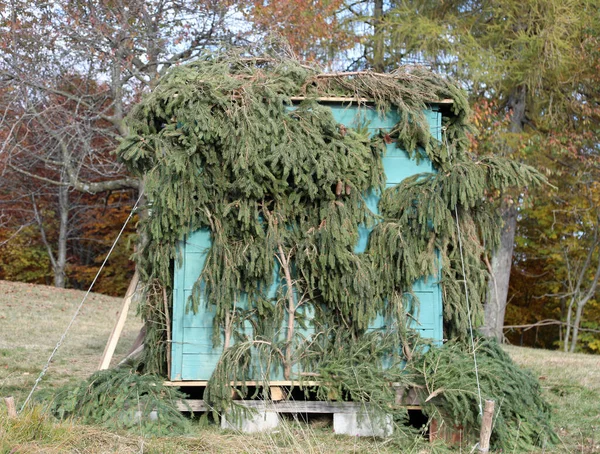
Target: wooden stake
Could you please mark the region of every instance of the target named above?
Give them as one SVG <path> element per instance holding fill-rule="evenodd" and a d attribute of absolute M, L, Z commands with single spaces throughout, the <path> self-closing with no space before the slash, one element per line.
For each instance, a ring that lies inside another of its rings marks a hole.
<path fill-rule="evenodd" d="M 6 405 L 9 418 L 16 418 L 17 416 L 16 408 L 14 400 L 15 399 L 11 396 L 4 398 L 4 400 Z"/>
<path fill-rule="evenodd" d="M 494 411 L 495 402 L 492 400 L 486 400 L 482 419 L 481 432 L 480 430 L 479 453 L 485 453 L 489 452 L 489 444 L 490 438 L 492 431 L 492 426 Z"/>
<path fill-rule="evenodd" d="M 120 313 L 108 341 L 101 359 L 98 370 L 103 370 L 108 369 L 126 320 L 129 307 L 135 293 L 139 279 L 138 271 L 136 270 L 127 290 Z"/>

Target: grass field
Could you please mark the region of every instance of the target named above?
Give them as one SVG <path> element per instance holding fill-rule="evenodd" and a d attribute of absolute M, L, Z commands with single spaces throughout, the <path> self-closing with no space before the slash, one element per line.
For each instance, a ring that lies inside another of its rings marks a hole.
<path fill-rule="evenodd" d="M 516 363 L 534 372 L 538 377 L 544 391 L 544 395 L 553 407 L 553 417 L 555 428 L 561 440 L 561 445 L 556 447 L 556 452 L 591 453 L 600 453 L 600 355 L 571 354 L 562 352 L 507 346 L 506 349 Z"/>
<path fill-rule="evenodd" d="M 25 398 L 73 315 L 86 292 L 71 290 L 62 290 L 47 286 L 0 281 L 0 396 L 12 395 L 19 401 Z M 91 374 L 98 366 L 107 341 L 122 305 L 122 299 L 91 293 L 57 354 L 47 374 L 39 387 L 40 391 L 78 380 Z M 141 326 L 139 319 L 135 317 L 135 305 L 131 306 L 124 331 L 112 361 L 116 361 L 128 351 Z"/>
<path fill-rule="evenodd" d="M 188 436 L 146 439 L 131 433 L 111 433 L 97 427 L 78 425 L 74 422 L 57 423 L 38 408 L 28 411 L 15 420 L 8 420 L 4 408 L 0 403 L 0 453 L 119 452 L 156 452 L 261 453 L 265 452 L 310 453 L 374 452 L 389 453 L 398 452 L 398 448 L 390 441 L 332 435 L 332 429 L 320 423 L 309 425 L 287 423 L 276 434 L 245 435 L 222 431 L 215 426 L 197 427 Z M 55 289 L 50 287 L 0 281 L 0 397 L 14 396 L 18 404 L 22 403 L 84 294 L 80 291 Z M 507 351 L 518 364 L 531 370 L 539 377 L 545 396 L 552 405 L 555 428 L 562 442 L 545 452 L 600 454 L 600 356 L 573 354 L 507 346 Z M 121 299 L 91 294 L 39 388 L 39 393 L 51 393 L 54 388 L 87 376 L 95 371 L 121 305 Z M 132 307 L 122 339 L 118 346 L 114 361 L 118 361 L 128 350 L 140 326 Z M 445 446 L 430 446 L 418 441 L 411 451 L 416 453 L 446 450 Z M 456 452 L 470 452 L 470 446 L 452 449 Z"/>

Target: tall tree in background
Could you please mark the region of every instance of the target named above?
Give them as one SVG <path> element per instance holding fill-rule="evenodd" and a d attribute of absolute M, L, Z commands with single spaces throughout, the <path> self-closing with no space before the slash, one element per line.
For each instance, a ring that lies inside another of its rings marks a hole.
<path fill-rule="evenodd" d="M 577 348 L 584 310 L 588 304 L 597 301 L 598 287 L 600 275 L 600 172 L 598 150 L 593 150 L 591 154 L 583 153 L 566 154 L 560 151 L 555 155 L 563 167 L 562 177 L 558 182 L 558 190 L 553 192 L 537 207 L 531 210 L 524 234 L 530 234 L 524 240 L 532 243 L 525 246 L 537 248 L 537 257 L 542 258 L 548 277 L 545 283 L 546 297 L 558 302 L 561 309 L 561 318 L 566 322 L 561 341 L 564 351 L 574 352 Z M 536 260 L 536 254 L 525 258 L 524 266 Z M 600 342 L 596 341 L 596 349 L 600 349 Z"/>
<path fill-rule="evenodd" d="M 226 2 L 197 1 L 185 2 L 160 0 L 154 1 L 128 0 L 116 2 L 67 2 L 37 5 L 15 0 L 4 5 L 0 52 L 0 73 L 4 83 L 21 94 L 15 101 L 26 115 L 49 116 L 65 115 L 71 123 L 77 123 L 78 133 L 87 136 L 96 135 L 100 132 L 115 145 L 118 138 L 127 134 L 124 119 L 128 106 L 144 91 L 152 88 L 160 77 L 170 66 L 184 62 L 195 57 L 208 46 L 220 42 L 229 34 L 224 24 L 229 6 Z M 138 187 L 140 183 L 123 177 L 122 168 L 113 161 L 114 169 L 103 168 L 92 181 L 82 181 L 78 172 L 84 159 L 93 159 L 97 151 L 89 143 L 81 153 L 67 153 L 60 161 L 71 188 L 92 193 Z M 56 140 L 74 135 L 54 130 L 48 134 Z"/>
<path fill-rule="evenodd" d="M 582 117 L 581 106 L 595 89 L 584 69 L 595 65 L 584 43 L 592 36 L 598 36 L 595 2 L 583 0 L 535 0 L 527 2 L 513 0 L 491 1 L 454 1 L 414 0 L 391 5 L 382 15 L 381 24 L 371 39 L 375 50 L 382 39 L 385 44 L 384 61 L 386 68 L 410 60 L 418 60 L 463 81 L 474 102 L 480 99 L 493 100 L 499 111 L 509 115 L 503 133 L 494 135 L 493 142 L 482 144 L 481 149 L 539 165 L 545 150 L 533 147 L 521 148 L 521 143 L 536 142 L 536 137 L 544 137 L 552 130 L 579 130 L 585 121 L 593 121 L 589 114 Z M 501 339 L 506 305 L 516 225 L 522 194 L 501 194 L 504 222 L 500 247 L 490 260 L 491 278 L 485 310 L 484 333 Z"/>
<path fill-rule="evenodd" d="M 339 12 L 344 6 L 344 0 L 281 0 L 274 2 L 268 2 L 253 0 L 243 9 L 246 20 L 253 26 L 252 33 L 257 36 L 252 37 L 253 41 L 271 36 L 277 41 L 277 37 L 283 38 L 293 53 L 306 60 L 318 62 L 326 67 L 335 68 L 342 66 L 345 52 L 353 48 L 359 42 L 359 37 L 351 26 Z"/>

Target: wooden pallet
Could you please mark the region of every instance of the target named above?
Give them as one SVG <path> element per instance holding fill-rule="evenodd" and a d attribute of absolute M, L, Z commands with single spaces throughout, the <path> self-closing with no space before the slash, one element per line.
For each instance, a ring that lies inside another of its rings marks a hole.
<path fill-rule="evenodd" d="M 333 413 L 335 409 L 352 408 L 356 409 L 356 405 L 364 405 L 357 402 L 340 402 L 332 395 L 329 401 L 318 401 L 288 400 L 290 389 L 315 387 L 321 384 L 317 381 L 305 381 L 301 382 L 285 380 L 269 382 L 269 401 L 257 400 L 237 400 L 236 403 L 251 407 L 276 404 L 274 411 L 285 413 Z M 394 386 L 396 394 L 395 403 L 410 410 L 417 410 L 422 408 L 418 397 L 416 388 L 409 388 L 401 386 Z M 204 412 L 208 410 L 202 399 L 188 399 L 180 403 L 179 408 L 182 411 Z M 208 381 L 167 381 L 164 385 L 175 387 L 196 387 L 203 388 L 207 386 Z M 244 384 L 249 387 L 263 387 L 265 382 L 257 381 L 248 381 Z M 232 391 L 235 395 L 235 389 L 239 387 L 241 383 L 231 382 Z M 189 404 L 187 408 L 185 403 Z"/>
<path fill-rule="evenodd" d="M 289 395 L 289 391 L 293 388 L 310 388 L 319 386 L 321 382 L 315 381 L 302 381 L 302 382 L 290 380 L 273 380 L 268 382 L 269 390 L 269 401 L 276 402 L 286 400 Z M 408 388 L 397 384 L 391 386 L 395 389 L 396 395 L 396 404 L 411 409 L 421 409 L 421 404 L 418 397 L 416 388 Z M 174 386 L 182 388 L 188 387 L 199 388 L 206 388 L 208 381 L 164 381 L 165 386 Z M 266 382 L 249 380 L 244 383 L 245 386 L 262 388 Z M 239 382 L 231 382 L 232 393 L 235 395 L 235 389 L 240 387 L 243 384 Z M 206 411 L 201 403 L 192 404 L 199 409 L 194 411 Z M 330 396 L 330 401 L 337 401 L 336 396 Z M 203 402 L 191 398 L 190 402 Z M 330 413 L 326 411 L 323 413 Z"/>
<path fill-rule="evenodd" d="M 236 400 L 235 404 L 261 412 L 266 411 L 282 414 L 346 414 L 355 413 L 369 409 L 369 404 L 360 402 L 334 401 L 336 400 L 324 401 L 288 400 L 288 392 L 291 387 L 304 387 L 319 386 L 319 381 L 301 382 L 283 381 L 269 381 L 269 400 Z M 429 441 L 441 439 L 453 445 L 457 445 L 462 443 L 464 431 L 463 427 L 449 427 L 440 423 L 434 419 L 431 423 L 429 430 Z M 417 394 L 417 389 L 395 386 L 396 396 L 396 404 L 410 411 L 420 411 L 422 407 Z M 213 410 L 201 399 L 184 399 L 177 403 L 178 410 L 184 412 L 206 412 Z M 195 381 L 193 382 L 166 382 L 166 386 L 193 387 L 203 387 L 207 386 L 207 381 Z M 264 386 L 263 382 L 258 381 L 247 381 L 246 386 Z M 232 389 L 240 385 L 238 383 L 231 383 Z"/>
<path fill-rule="evenodd" d="M 270 411 L 280 413 L 303 414 L 326 413 L 351 413 L 367 409 L 369 404 L 358 402 L 311 401 L 291 400 L 272 401 L 256 400 L 237 400 L 235 405 L 239 405 L 249 408 L 261 411 Z M 205 412 L 212 410 L 202 399 L 185 399 L 177 403 L 177 406 L 180 411 Z M 410 410 L 420 410 L 421 406 L 402 406 Z"/>

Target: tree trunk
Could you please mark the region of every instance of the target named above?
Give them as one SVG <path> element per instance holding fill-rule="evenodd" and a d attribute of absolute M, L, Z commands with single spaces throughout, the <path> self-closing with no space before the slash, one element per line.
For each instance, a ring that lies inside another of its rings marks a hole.
<path fill-rule="evenodd" d="M 484 306 L 484 324 L 481 330 L 483 334 L 489 337 L 495 337 L 498 341 L 503 341 L 503 329 L 508 292 L 516 228 L 517 212 L 516 206 L 504 204 L 502 216 L 504 223 L 499 246 L 492 257 L 492 275 L 488 285 L 487 300 Z M 516 134 L 521 133 L 526 122 L 527 87 L 523 85 L 515 88 L 508 98 L 507 107 L 510 112 L 510 122 L 509 131 Z"/>
<path fill-rule="evenodd" d="M 571 340 L 570 352 L 573 353 L 575 352 L 576 344 L 577 344 L 579 327 L 581 322 L 582 315 L 583 309 L 585 305 L 584 301 L 583 304 L 578 303 L 576 308 L 575 319 L 573 323 L 572 333 Z"/>
<path fill-rule="evenodd" d="M 572 327 L 571 343 L 569 350 L 572 354 L 575 350 L 578 338 L 578 334 L 581 322 L 583 310 L 586 304 L 594 297 L 600 278 L 600 259 L 596 264 L 595 272 L 590 284 L 584 295 L 579 294 L 582 284 L 589 271 L 591 259 L 600 243 L 598 241 L 598 231 L 596 230 L 594 237 L 594 244 L 588 251 L 588 255 L 580 274 L 576 288 L 577 292 L 570 300 L 567 320 L 567 334 L 572 323 L 570 323 L 572 308 L 574 301 L 577 301 L 576 307 L 575 318 Z M 569 337 L 565 335 L 564 351 L 567 352 Z"/>
<path fill-rule="evenodd" d="M 65 288 L 66 282 L 67 243 L 68 235 L 69 198 L 69 188 L 66 186 L 60 186 L 58 195 L 59 201 L 59 234 L 57 250 L 56 264 L 54 268 L 54 279 L 55 287 L 61 288 Z"/>
<path fill-rule="evenodd" d="M 484 324 L 481 330 L 484 335 L 496 338 L 500 343 L 503 339 L 503 330 L 505 310 L 506 309 L 512 259 L 516 226 L 517 210 L 513 205 L 504 210 L 504 219 L 505 223 L 502 230 L 500 244 L 492 259 L 492 275 L 488 284 L 488 289 L 487 300 L 484 306 Z"/>
<path fill-rule="evenodd" d="M 59 234 L 57 250 L 55 254 L 47 236 L 43 217 L 38 208 L 35 197 L 32 193 L 31 199 L 35 220 L 40 231 L 41 240 L 45 247 L 51 264 L 54 276 L 54 285 L 59 288 L 64 288 L 66 283 L 66 274 L 65 270 L 66 266 L 67 250 L 68 225 L 69 205 L 69 198 L 68 187 L 61 186 L 58 193 L 59 209 Z"/>
<path fill-rule="evenodd" d="M 385 68 L 384 47 L 384 39 L 382 27 L 383 25 L 383 0 L 374 0 L 374 20 L 373 24 L 374 28 L 373 69 L 378 72 L 384 72 Z"/>
<path fill-rule="evenodd" d="M 574 304 L 575 299 L 574 295 L 570 300 L 569 304 L 567 308 L 566 327 L 566 332 L 565 334 L 563 348 L 564 352 L 568 352 L 571 333 L 571 326 L 572 308 Z"/>
<path fill-rule="evenodd" d="M 522 85 L 523 86 L 516 87 L 509 97 L 507 102 L 507 106 L 510 111 L 510 122 L 509 131 L 512 133 L 522 133 L 526 120 L 526 107 L 527 93 L 526 86 Z"/>

